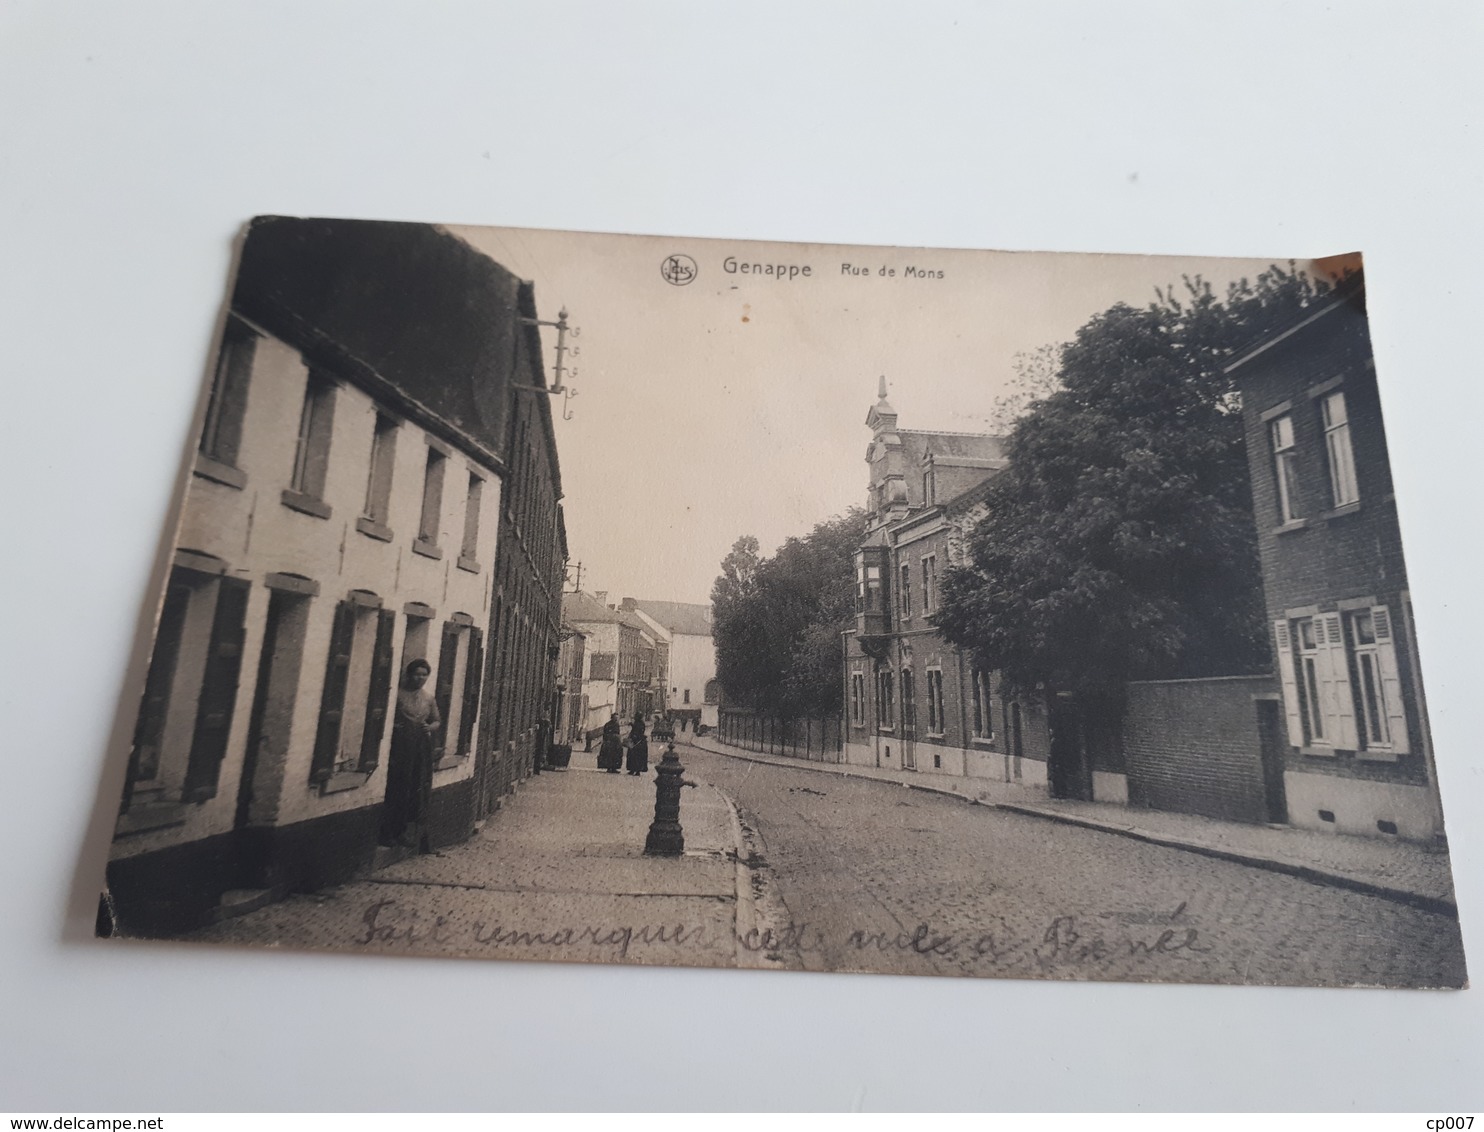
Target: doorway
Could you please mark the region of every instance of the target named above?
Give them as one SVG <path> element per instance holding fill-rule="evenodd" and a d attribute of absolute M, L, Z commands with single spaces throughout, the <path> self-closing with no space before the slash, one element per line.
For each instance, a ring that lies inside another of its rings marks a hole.
<path fill-rule="evenodd" d="M 1054 698 L 1050 701 L 1049 712 L 1050 745 L 1048 773 L 1050 791 L 1053 797 L 1088 801 L 1092 801 L 1092 777 L 1087 755 L 1085 732 L 1081 711 L 1075 703 L 1063 698 Z"/>
<path fill-rule="evenodd" d="M 1269 824 L 1288 824 L 1288 816 L 1284 778 L 1284 744 L 1279 700 L 1256 700 L 1260 756 L 1263 781 L 1266 819 Z"/>
<path fill-rule="evenodd" d="M 249 832 L 253 827 L 266 828 L 276 824 L 286 764 L 289 758 L 292 725 L 298 689 L 310 598 L 302 594 L 276 589 L 271 591 L 266 615 L 241 777 L 238 786 L 234 822 L 241 846 L 242 887 L 267 887 L 272 882 L 262 846 Z"/>

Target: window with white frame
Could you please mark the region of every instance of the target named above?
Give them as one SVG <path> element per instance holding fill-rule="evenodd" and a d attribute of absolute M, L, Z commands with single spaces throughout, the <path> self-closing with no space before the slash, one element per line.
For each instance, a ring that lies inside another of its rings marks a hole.
<path fill-rule="evenodd" d="M 1359 731 L 1363 752 L 1381 752 L 1386 756 L 1410 752 L 1390 610 L 1387 606 L 1378 605 L 1350 611 L 1347 615 L 1346 624 L 1359 717 Z"/>
<path fill-rule="evenodd" d="M 992 740 L 994 736 L 993 712 L 991 706 L 989 673 L 975 667 L 971 674 L 973 719 L 973 737 L 982 740 Z"/>
<path fill-rule="evenodd" d="M 941 669 L 934 668 L 927 671 L 928 724 L 928 733 L 941 736 L 945 730 L 945 718 L 943 688 L 943 675 Z"/>
<path fill-rule="evenodd" d="M 333 424 L 335 386 L 332 380 L 316 372 L 311 371 L 306 386 L 290 483 L 291 491 L 312 500 L 322 500 L 326 481 Z"/>
<path fill-rule="evenodd" d="M 430 446 L 427 450 L 423 491 L 418 534 L 418 542 L 429 548 L 437 548 L 441 529 L 442 503 L 446 458 L 442 452 Z"/>
<path fill-rule="evenodd" d="M 1333 503 L 1337 507 L 1359 502 L 1359 494 L 1345 398 L 1343 392 L 1335 392 L 1323 396 L 1320 401 L 1322 422 L 1324 430 Z"/>
<path fill-rule="evenodd" d="M 877 724 L 880 729 L 891 729 L 894 725 L 894 694 L 895 674 L 888 668 L 883 668 L 877 672 Z"/>
<path fill-rule="evenodd" d="M 1298 507 L 1298 485 L 1293 420 L 1291 415 L 1282 415 L 1269 422 L 1270 436 L 1273 452 L 1279 519 L 1281 523 L 1293 522 L 1300 518 Z"/>
<path fill-rule="evenodd" d="M 921 560 L 923 606 L 922 613 L 927 614 L 934 610 L 937 598 L 936 571 L 936 555 L 928 555 Z"/>
<path fill-rule="evenodd" d="M 207 410 L 199 445 L 200 452 L 209 458 L 230 466 L 236 466 L 246 408 L 249 380 L 257 336 L 250 328 L 235 317 L 229 317 L 224 332 L 208 402 Z"/>
<path fill-rule="evenodd" d="M 851 672 L 850 684 L 851 719 L 856 726 L 863 726 L 865 722 L 865 680 L 864 673 L 859 671 Z"/>
<path fill-rule="evenodd" d="M 1314 618 L 1302 618 L 1293 623 L 1298 647 L 1299 681 L 1300 695 L 1306 731 L 1311 742 L 1321 743 L 1327 741 L 1324 719 L 1320 704 L 1319 675 L 1322 622 L 1317 625 Z"/>
<path fill-rule="evenodd" d="M 1340 613 L 1332 612 L 1279 620 L 1274 627 L 1290 742 L 1313 753 L 1327 754 L 1335 750 L 1356 751 L 1362 747 L 1357 730 L 1349 651 Z"/>
<path fill-rule="evenodd" d="M 901 620 L 908 620 L 912 614 L 910 564 L 903 562 L 900 567 L 900 575 L 901 581 L 899 589 L 899 601 Z"/>
<path fill-rule="evenodd" d="M 366 519 L 383 526 L 388 522 L 394 468 L 396 439 L 399 423 L 393 418 L 381 413 L 376 413 L 363 514 Z"/>
<path fill-rule="evenodd" d="M 904 667 L 900 672 L 901 690 L 901 713 L 903 729 L 916 728 L 915 674 L 911 668 Z"/>

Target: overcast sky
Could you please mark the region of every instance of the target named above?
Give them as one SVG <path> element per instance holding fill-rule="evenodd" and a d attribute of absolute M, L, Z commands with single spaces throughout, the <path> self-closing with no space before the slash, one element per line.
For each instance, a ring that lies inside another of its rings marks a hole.
<path fill-rule="evenodd" d="M 541 318 L 553 320 L 565 304 L 575 336 L 573 420 L 556 422 L 571 557 L 584 565 L 584 589 L 651 599 L 706 602 L 721 560 L 739 535 L 755 534 L 768 554 L 782 541 L 866 499 L 866 415 L 883 374 L 901 427 L 982 432 L 1021 352 L 1068 340 L 1090 316 L 1121 300 L 1143 306 L 1160 286 L 1200 273 L 1224 290 L 1227 280 L 1259 273 L 1270 261 L 899 249 L 581 234 L 520 229 L 454 228 L 454 232 L 534 284 Z M 662 278 L 661 263 L 672 254 L 688 255 L 698 267 L 693 283 L 675 287 Z M 790 279 L 725 270 L 728 255 L 740 263 L 811 269 Z M 549 373 L 556 333 L 543 331 Z M 908 277 L 909 267 L 943 276 Z M 848 275 L 846 263 L 869 273 Z"/>

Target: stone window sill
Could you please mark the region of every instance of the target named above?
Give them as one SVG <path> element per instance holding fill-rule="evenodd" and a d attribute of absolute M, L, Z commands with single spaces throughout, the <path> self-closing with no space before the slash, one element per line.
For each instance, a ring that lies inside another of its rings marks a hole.
<path fill-rule="evenodd" d="M 1311 757 L 1332 758 L 1337 757 L 1337 749 L 1326 746 L 1303 746 L 1298 749 L 1300 754 Z"/>
<path fill-rule="evenodd" d="M 924 740 L 939 742 L 944 741 L 946 733 L 942 732 L 929 731 L 924 734 Z"/>
<path fill-rule="evenodd" d="M 1356 759 L 1370 762 L 1389 763 L 1394 763 L 1398 761 L 1398 753 L 1391 749 L 1378 747 L 1361 750 L 1356 753 Z"/>
<path fill-rule="evenodd" d="M 433 542 L 419 538 L 414 541 L 412 547 L 413 553 L 435 560 L 441 560 L 443 556 L 442 550 Z"/>
<path fill-rule="evenodd" d="M 994 750 L 998 747 L 993 737 L 982 737 L 976 736 L 971 738 L 971 743 L 973 747 L 990 750 Z"/>
<path fill-rule="evenodd" d="M 283 505 L 293 510 L 322 519 L 329 519 L 332 514 L 332 507 L 323 501 L 307 494 L 290 489 L 286 489 L 282 492 L 281 499 Z"/>
<path fill-rule="evenodd" d="M 362 771 L 344 771 L 333 773 L 321 786 L 321 795 L 325 796 L 354 790 L 363 786 L 369 780 L 370 774 Z"/>
<path fill-rule="evenodd" d="M 451 755 L 447 755 L 440 759 L 434 766 L 434 772 L 455 769 L 466 764 L 467 756 Z"/>
<path fill-rule="evenodd" d="M 1330 520 L 1359 512 L 1361 509 L 1361 501 L 1345 504 L 1322 513 L 1321 518 L 1326 520 Z"/>
<path fill-rule="evenodd" d="M 116 824 L 115 837 L 123 837 L 184 824 L 187 808 L 184 804 L 176 802 L 154 802 L 133 805 L 126 813 L 120 815 Z"/>
<path fill-rule="evenodd" d="M 356 528 L 361 533 L 379 541 L 388 542 L 393 541 L 393 531 L 386 525 L 363 515 L 356 520 Z"/>
<path fill-rule="evenodd" d="M 885 727 L 877 727 L 878 734 L 887 735 L 894 735 L 896 730 L 894 726 L 889 726 Z"/>
<path fill-rule="evenodd" d="M 245 488 L 247 481 L 246 473 L 235 467 L 213 458 L 203 453 L 197 452 L 193 474 L 238 490 Z"/>
<path fill-rule="evenodd" d="M 468 556 L 460 555 L 457 560 L 457 567 L 462 570 L 472 573 L 479 573 L 481 569 L 480 563 L 475 558 Z"/>
<path fill-rule="evenodd" d="M 1302 518 L 1293 520 L 1274 528 L 1274 534 L 1280 536 L 1307 529 L 1309 525 L 1309 520 Z"/>

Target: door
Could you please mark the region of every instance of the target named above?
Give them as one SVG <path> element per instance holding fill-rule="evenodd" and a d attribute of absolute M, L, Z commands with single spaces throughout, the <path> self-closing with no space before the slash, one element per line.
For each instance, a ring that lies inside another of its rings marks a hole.
<path fill-rule="evenodd" d="M 1091 774 L 1088 764 L 1084 729 L 1080 710 L 1076 704 L 1062 699 L 1052 699 L 1049 710 L 1050 752 L 1048 775 L 1052 797 L 1092 801 Z"/>
<path fill-rule="evenodd" d="M 914 671 L 905 667 L 900 672 L 901 696 L 901 720 L 902 724 L 901 751 L 902 768 L 906 770 L 916 770 L 915 747 L 916 713 Z"/>
<path fill-rule="evenodd" d="M 1284 779 L 1284 752 L 1286 744 L 1283 738 L 1280 701 L 1274 700 L 1257 700 L 1258 731 L 1267 820 L 1271 824 L 1287 824 L 1288 820 Z"/>
<path fill-rule="evenodd" d="M 1022 778 L 1023 738 L 1021 705 L 1017 702 L 1012 702 L 1010 709 L 1010 752 L 1012 759 L 1013 780 L 1019 782 Z"/>

